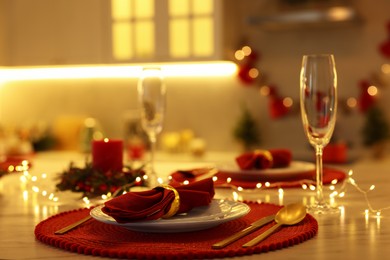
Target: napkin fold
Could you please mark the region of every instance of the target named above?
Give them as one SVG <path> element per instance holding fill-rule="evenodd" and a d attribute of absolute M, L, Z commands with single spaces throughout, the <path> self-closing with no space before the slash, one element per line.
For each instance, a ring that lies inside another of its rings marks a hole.
<path fill-rule="evenodd" d="M 161 218 L 170 210 L 171 205 L 175 198 L 175 194 L 174 191 L 160 187 L 155 188 L 147 191 L 137 192 L 129 192 L 118 197 L 105 202 L 102 211 L 113 218 L 119 223 L 125 223 L 137 221 L 154 220 Z M 178 193 L 180 198 L 180 205 L 176 214 L 185 213 L 196 207 L 209 205 L 210 204 L 215 193 L 213 180 L 209 178 L 184 185 L 176 186 L 172 185 Z"/>
<path fill-rule="evenodd" d="M 290 150 L 286 149 L 273 149 L 269 150 L 257 150 L 250 152 L 244 153 L 235 158 L 238 165 L 241 170 L 263 169 L 274 168 L 281 168 L 289 166 L 292 159 L 292 154 Z"/>

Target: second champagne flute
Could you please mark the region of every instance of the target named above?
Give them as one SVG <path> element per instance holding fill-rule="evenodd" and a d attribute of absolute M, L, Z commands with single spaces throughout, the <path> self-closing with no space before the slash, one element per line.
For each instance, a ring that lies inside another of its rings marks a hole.
<path fill-rule="evenodd" d="M 166 87 L 161 69 L 153 67 L 151 68 L 144 68 L 138 83 L 138 94 L 141 107 L 141 125 L 147 134 L 150 141 L 151 148 L 150 149 L 150 163 L 147 172 L 149 186 L 153 187 L 158 184 L 158 177 L 155 170 L 154 161 L 157 138 L 158 134 L 162 131 L 165 111 L 166 99 Z"/>
<path fill-rule="evenodd" d="M 303 56 L 300 78 L 300 102 L 302 122 L 305 133 L 311 145 L 314 147 L 316 156 L 316 188 L 317 194 L 316 203 L 308 208 L 312 213 L 323 214 L 339 211 L 337 209 L 328 204 L 324 197 L 323 186 L 323 167 L 322 156 L 324 147 L 329 143 L 335 127 L 337 108 L 337 77 L 334 59 L 333 55 L 329 54 L 320 54 L 318 55 L 307 55 Z"/>

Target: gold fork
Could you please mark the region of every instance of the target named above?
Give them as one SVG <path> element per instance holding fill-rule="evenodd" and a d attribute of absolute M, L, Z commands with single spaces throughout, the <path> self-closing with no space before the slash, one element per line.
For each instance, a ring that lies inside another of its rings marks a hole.
<path fill-rule="evenodd" d="M 54 232 L 54 234 L 58 235 L 62 235 L 84 223 L 93 218 L 89 214 L 88 216 L 73 223 L 69 225 Z M 112 195 L 113 198 L 118 196 L 122 194 L 127 188 L 133 186 L 134 184 L 135 183 L 130 183 L 123 186 L 119 189 L 115 191 Z"/>

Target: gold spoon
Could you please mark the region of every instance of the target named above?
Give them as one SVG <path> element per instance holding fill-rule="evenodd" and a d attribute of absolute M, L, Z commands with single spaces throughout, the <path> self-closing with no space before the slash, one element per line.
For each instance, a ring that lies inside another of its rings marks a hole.
<path fill-rule="evenodd" d="M 283 225 L 294 225 L 300 222 L 305 218 L 306 214 L 306 208 L 303 204 L 299 203 L 294 203 L 285 206 L 278 211 L 275 217 L 276 224 L 266 231 L 250 241 L 243 245 L 243 247 L 250 247 L 255 245 L 266 238 L 277 230 Z"/>

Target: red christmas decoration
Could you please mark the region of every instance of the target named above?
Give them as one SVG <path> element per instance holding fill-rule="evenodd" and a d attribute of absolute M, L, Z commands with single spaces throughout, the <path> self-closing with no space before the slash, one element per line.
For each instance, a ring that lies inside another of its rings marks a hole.
<path fill-rule="evenodd" d="M 365 113 L 368 109 L 374 105 L 376 101 L 375 96 L 373 96 L 368 93 L 368 89 L 371 85 L 367 80 L 363 80 L 359 83 L 361 90 L 361 92 L 358 103 L 359 104 L 359 108 L 362 113 Z"/>
<path fill-rule="evenodd" d="M 275 85 L 267 87 L 269 91 L 266 95 L 268 96 L 269 100 L 269 114 L 272 119 L 278 119 L 286 116 L 293 111 L 294 111 L 291 106 L 285 104 L 285 98 L 280 96 Z M 243 48 L 243 49 L 237 51 L 243 53 L 244 49 L 245 48 L 249 48 L 251 52 L 241 59 L 236 58 L 241 61 L 238 65 L 239 66 L 238 75 L 239 79 L 248 86 L 256 82 L 256 77 L 251 76 L 251 70 L 254 69 L 256 64 L 259 59 L 260 55 L 256 52 L 252 50 L 250 48 L 248 45 Z M 357 101 L 358 107 L 360 112 L 364 113 L 376 103 L 376 94 L 369 93 L 369 89 L 372 85 L 369 81 L 363 80 L 359 82 L 360 91 L 360 95 Z M 385 57 L 390 59 L 390 20 L 385 24 L 388 35 L 387 39 L 379 45 L 379 50 L 381 54 Z M 318 105 L 318 109 L 321 109 L 321 104 L 319 101 Z M 318 100 L 321 100 L 321 94 L 318 94 Z M 326 122 L 327 118 L 323 118 L 324 122 Z M 260 86 L 265 86 L 262 82 Z"/>
<path fill-rule="evenodd" d="M 275 119 L 280 118 L 285 116 L 289 113 L 290 109 L 290 108 L 285 106 L 282 98 L 271 98 L 270 101 L 270 112 L 271 118 Z"/>
<path fill-rule="evenodd" d="M 254 64 L 259 60 L 260 56 L 260 54 L 254 50 L 252 49 L 249 55 L 247 56 L 248 62 L 252 64 L 252 65 L 256 65 Z"/>
<path fill-rule="evenodd" d="M 388 39 L 384 42 L 380 44 L 379 48 L 380 54 L 381 52 L 383 56 L 390 59 L 390 22 L 389 20 L 386 26 L 388 34 Z"/>
<path fill-rule="evenodd" d="M 253 84 L 255 80 L 256 79 L 250 76 L 250 71 L 252 68 L 252 66 L 248 64 L 244 64 L 240 66 L 238 72 L 238 76 L 241 81 L 247 85 Z"/>
<path fill-rule="evenodd" d="M 250 50 L 247 54 L 244 54 L 244 57 L 239 65 L 238 76 L 241 81 L 245 84 L 248 85 L 252 84 L 256 81 L 256 77 L 250 74 L 252 70 L 257 70 L 256 68 L 256 64 L 258 60 L 260 55 L 255 51 L 254 51 L 247 46 L 244 47 Z"/>
<path fill-rule="evenodd" d="M 269 110 L 271 118 L 276 119 L 286 116 L 290 111 L 290 107 L 285 106 L 284 102 L 284 98 L 280 97 L 275 86 L 270 86 L 269 89 L 270 89 L 269 96 Z"/>
<path fill-rule="evenodd" d="M 390 40 L 387 40 L 389 41 L 383 43 L 383 44 L 380 45 L 380 50 L 383 55 L 387 58 L 390 58 Z"/>

